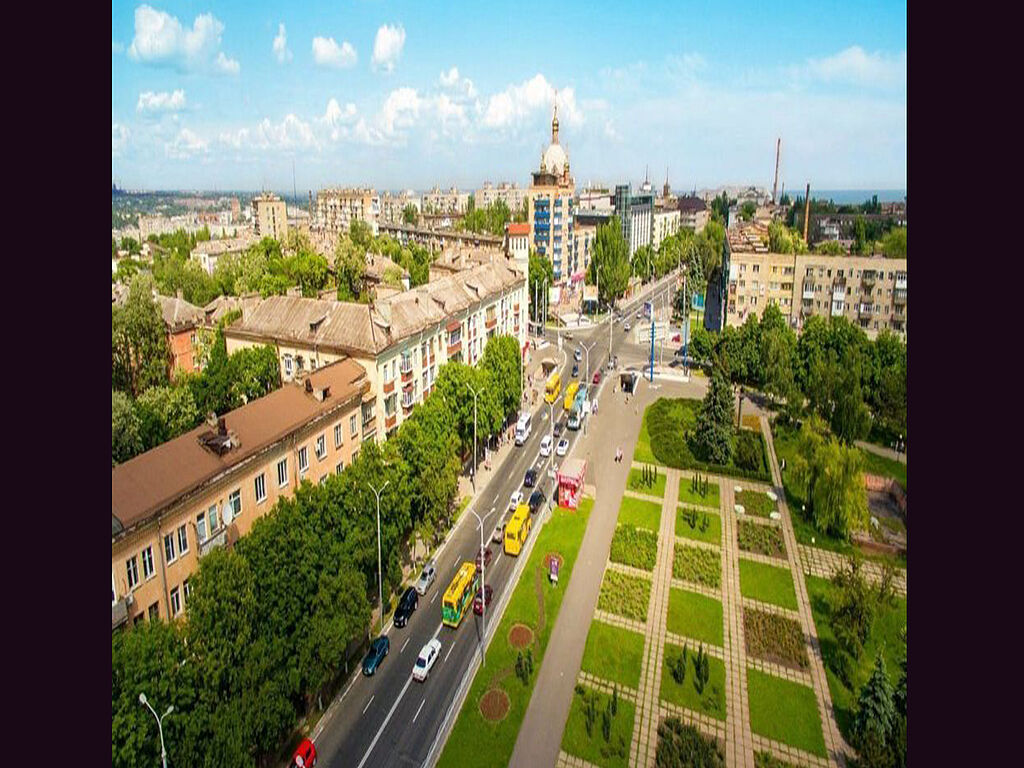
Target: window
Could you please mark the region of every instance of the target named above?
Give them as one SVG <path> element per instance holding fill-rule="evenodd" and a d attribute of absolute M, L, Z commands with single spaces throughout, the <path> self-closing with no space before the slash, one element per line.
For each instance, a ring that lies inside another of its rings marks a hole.
<path fill-rule="evenodd" d="M 385 384 L 390 383 L 392 378 L 391 368 L 385 364 L 383 371 L 383 380 Z"/>
<path fill-rule="evenodd" d="M 135 555 L 126 560 L 127 586 L 129 591 L 133 590 L 138 583 L 139 579 L 137 559 Z"/>
<path fill-rule="evenodd" d="M 359 450 L 357 449 L 353 451 L 351 459 L 353 463 L 355 462 L 359 454 Z"/>
<path fill-rule="evenodd" d="M 334 426 L 334 440 L 336 449 L 341 447 L 343 443 L 343 430 L 342 425 L 340 422 Z"/>
<path fill-rule="evenodd" d="M 323 486 L 326 485 L 327 480 L 328 478 L 328 474 L 326 473 L 320 477 L 319 482 L 318 480 L 319 485 Z"/>
<path fill-rule="evenodd" d="M 266 474 L 262 473 L 254 479 L 256 503 L 260 503 L 266 500 L 267 496 L 266 492 L 265 475 Z"/>
<path fill-rule="evenodd" d="M 191 590 L 189 580 L 185 579 L 183 582 L 182 587 L 184 601 L 186 604 L 191 595 Z"/>
<path fill-rule="evenodd" d="M 153 556 L 152 550 L 152 546 L 147 546 L 141 553 L 142 566 L 143 574 L 143 578 L 148 579 L 153 576 L 155 572 Z"/>
<path fill-rule="evenodd" d="M 178 587 L 174 587 L 170 592 L 170 603 L 172 616 L 177 616 L 181 610 L 181 606 L 180 591 Z"/>
<path fill-rule="evenodd" d="M 183 554 L 187 552 L 189 548 L 187 533 L 187 528 L 185 525 L 181 525 L 178 529 L 178 539 L 179 551 Z"/>
<path fill-rule="evenodd" d="M 196 522 L 197 533 L 199 542 L 201 544 L 205 542 L 207 538 L 206 519 L 206 513 L 202 512 L 197 515 Z"/>
<path fill-rule="evenodd" d="M 164 535 L 165 557 L 165 562 L 168 564 L 175 561 L 177 556 L 175 549 L 174 533 Z"/>
<path fill-rule="evenodd" d="M 240 489 L 236 489 L 228 496 L 228 504 L 232 511 L 232 516 L 236 517 L 240 515 L 242 508 L 240 494 Z"/>
<path fill-rule="evenodd" d="M 218 509 L 217 503 L 210 506 L 208 513 L 208 521 L 211 534 L 219 528 Z"/>
<path fill-rule="evenodd" d="M 358 432 L 357 415 L 353 414 L 350 418 L 350 437 L 355 438 Z"/>
<path fill-rule="evenodd" d="M 754 273 L 759 273 L 759 264 L 754 264 L 752 269 Z"/>
<path fill-rule="evenodd" d="M 343 469 L 343 462 L 339 462 L 336 466 L 336 474 L 340 475 L 342 473 Z"/>
<path fill-rule="evenodd" d="M 289 353 L 283 356 L 284 370 L 286 377 L 291 377 L 293 370 L 292 357 Z"/>
<path fill-rule="evenodd" d="M 155 621 L 159 619 L 159 606 L 157 602 L 155 602 L 149 606 L 148 612 L 148 616 L 150 621 Z"/>
<path fill-rule="evenodd" d="M 317 437 L 315 444 L 315 453 L 318 460 L 322 460 L 326 455 L 326 439 L 324 434 Z"/>
<path fill-rule="evenodd" d="M 304 446 L 298 450 L 298 464 L 300 475 L 308 470 L 308 448 Z"/>
<path fill-rule="evenodd" d="M 397 398 L 395 393 L 391 393 L 388 397 L 385 398 L 385 412 L 388 417 L 395 415 Z"/>
<path fill-rule="evenodd" d="M 282 458 L 277 465 L 277 476 L 279 487 L 285 487 L 288 483 L 288 469 L 287 458 Z"/>

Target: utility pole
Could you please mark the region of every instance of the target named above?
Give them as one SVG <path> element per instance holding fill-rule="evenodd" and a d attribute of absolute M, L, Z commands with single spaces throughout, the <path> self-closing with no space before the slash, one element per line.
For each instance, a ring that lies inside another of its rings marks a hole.
<path fill-rule="evenodd" d="M 809 218 L 810 202 L 809 193 L 810 185 L 807 181 L 805 197 L 805 213 L 804 230 L 803 234 L 805 243 L 807 242 L 809 225 Z"/>
<path fill-rule="evenodd" d="M 149 703 L 145 694 L 140 692 L 139 697 L 139 702 L 150 710 L 157 722 L 161 747 L 161 756 L 163 768 L 167 768 L 167 758 L 162 729 L 162 719 L 172 713 L 175 708 L 170 704 L 163 716 L 158 716 L 156 712 Z"/>
<path fill-rule="evenodd" d="M 380 515 L 380 495 L 391 481 L 387 480 L 379 490 L 375 489 L 371 484 L 366 483 L 375 494 L 377 502 L 377 522 L 378 544 L 378 565 L 379 587 L 380 613 L 380 628 L 381 634 L 383 629 L 383 611 L 382 586 L 382 559 L 381 538 Z"/>
<path fill-rule="evenodd" d="M 475 486 L 477 471 L 477 397 L 479 393 L 467 382 L 467 386 L 473 394 L 474 400 L 474 449 L 473 486 L 474 494 L 476 490 Z M 481 388 L 480 392 L 484 392 L 484 388 Z"/>
<path fill-rule="evenodd" d="M 482 629 L 480 643 L 482 665 L 485 665 L 486 661 L 485 651 L 486 645 L 486 578 L 485 574 L 486 558 L 483 553 L 484 552 L 483 527 L 484 521 L 493 513 L 494 509 L 482 518 L 473 508 L 469 509 L 478 521 L 478 525 L 480 532 L 481 587 L 480 594 L 483 607 L 482 622 Z"/>

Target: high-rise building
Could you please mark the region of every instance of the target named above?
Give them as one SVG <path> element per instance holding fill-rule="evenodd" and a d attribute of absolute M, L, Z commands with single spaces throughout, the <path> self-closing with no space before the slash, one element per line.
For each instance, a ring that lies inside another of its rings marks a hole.
<path fill-rule="evenodd" d="M 532 173 L 532 182 L 528 190 L 528 219 L 531 235 L 531 243 L 538 254 L 552 262 L 555 282 L 562 284 L 575 278 L 582 279 L 584 265 L 579 260 L 574 247 L 575 182 L 571 174 L 568 154 L 559 142 L 559 125 L 556 105 L 554 110 L 551 142 L 542 155 L 539 170 Z"/>
<path fill-rule="evenodd" d="M 285 202 L 279 197 L 271 193 L 264 194 L 254 197 L 251 204 L 255 233 L 258 237 L 271 237 L 283 242 L 288 232 L 288 224 L 286 206 Z"/>
<path fill-rule="evenodd" d="M 519 187 L 515 183 L 501 182 L 495 187 L 491 182 L 485 181 L 483 186 L 474 193 L 474 203 L 476 208 L 481 209 L 489 207 L 500 200 L 504 202 L 513 215 L 521 210 L 526 199 L 527 191 Z"/>
<path fill-rule="evenodd" d="M 316 197 L 315 215 L 312 226 L 319 234 L 335 236 L 348 231 L 353 221 L 363 221 L 370 225 L 372 231 L 376 236 L 380 200 L 373 188 L 341 188 L 319 190 Z"/>
<path fill-rule="evenodd" d="M 652 243 L 653 237 L 654 193 L 648 181 L 644 183 L 638 193 L 632 194 L 630 184 L 616 185 L 614 199 L 614 212 L 619 218 L 623 236 L 629 247 L 629 256 L 632 258 L 638 248 Z"/>

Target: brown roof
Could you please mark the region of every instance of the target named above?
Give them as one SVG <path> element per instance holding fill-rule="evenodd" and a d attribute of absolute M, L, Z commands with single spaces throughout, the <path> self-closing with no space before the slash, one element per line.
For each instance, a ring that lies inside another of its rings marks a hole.
<path fill-rule="evenodd" d="M 310 374 L 309 379 L 315 389 L 329 387 L 328 397 L 320 402 L 300 384 L 287 384 L 275 391 L 228 413 L 224 417 L 229 434 L 233 433 L 232 448 L 221 456 L 201 444 L 199 437 L 211 431 L 211 426 L 205 424 L 117 466 L 112 469 L 112 516 L 127 530 L 151 518 L 180 499 L 200 489 L 211 480 L 303 427 L 319 416 L 329 413 L 355 398 L 357 403 L 370 386 L 364 370 L 355 360 L 347 359 L 325 366 Z"/>
<path fill-rule="evenodd" d="M 692 212 L 699 212 L 707 210 L 707 206 L 701 198 L 694 196 L 683 196 L 678 199 L 678 210 L 683 213 Z"/>
<path fill-rule="evenodd" d="M 525 222 L 522 223 L 510 223 L 508 226 L 508 233 L 511 235 L 529 235 L 529 224 Z"/>
<path fill-rule="evenodd" d="M 183 330 L 202 323 L 205 317 L 204 311 L 181 298 L 158 295 L 155 299 L 160 307 L 164 323 L 169 331 Z"/>
<path fill-rule="evenodd" d="M 198 242 L 192 252 L 194 254 L 221 254 L 239 252 L 243 251 L 260 241 L 255 235 L 246 233 L 239 237 Z"/>
<path fill-rule="evenodd" d="M 261 302 L 259 293 L 249 293 L 240 297 L 220 295 L 207 304 L 203 309 L 205 317 L 205 326 L 215 327 L 223 317 L 234 310 L 241 309 L 244 317 L 256 306 Z"/>

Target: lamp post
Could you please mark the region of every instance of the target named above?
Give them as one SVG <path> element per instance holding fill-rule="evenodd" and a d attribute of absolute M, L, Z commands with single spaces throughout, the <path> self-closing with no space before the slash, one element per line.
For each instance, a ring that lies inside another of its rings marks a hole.
<path fill-rule="evenodd" d="M 482 666 L 486 663 L 485 649 L 486 627 L 486 577 L 485 573 L 486 561 L 484 554 L 484 541 L 483 537 L 484 527 L 484 521 L 494 512 L 494 508 L 487 514 L 482 519 L 475 509 L 470 508 L 470 511 L 478 521 L 478 525 L 480 533 L 481 586 L 480 591 L 483 610 L 482 617 L 481 648 Z"/>
<path fill-rule="evenodd" d="M 391 481 L 387 480 L 379 490 L 373 487 L 371 484 L 367 483 L 368 486 L 375 494 L 377 502 L 377 523 L 378 545 L 378 566 L 379 588 L 380 614 L 380 628 L 382 633 L 383 625 L 383 610 L 382 587 L 382 557 L 381 538 L 380 515 L 380 495 Z"/>
<path fill-rule="evenodd" d="M 586 358 L 586 375 L 585 380 L 589 382 L 590 379 L 589 374 L 589 352 L 592 347 L 597 343 L 596 340 L 587 345 L 580 342 L 580 346 L 585 350 Z"/>
<path fill-rule="evenodd" d="M 155 710 L 149 703 L 145 694 L 140 692 L 139 697 L 140 704 L 146 706 L 152 713 L 158 724 L 158 728 L 161 748 L 161 756 L 163 768 L 167 768 L 167 759 L 165 745 L 162 730 L 162 719 L 172 713 L 175 708 L 171 704 L 162 716 L 158 716 Z"/>
<path fill-rule="evenodd" d="M 473 480 L 472 482 L 474 494 L 476 490 L 475 484 L 477 472 L 477 397 L 479 393 L 474 389 L 472 385 L 467 382 L 467 386 L 473 395 L 474 399 L 474 452 Z M 483 392 L 485 388 L 481 387 L 480 392 Z"/>

